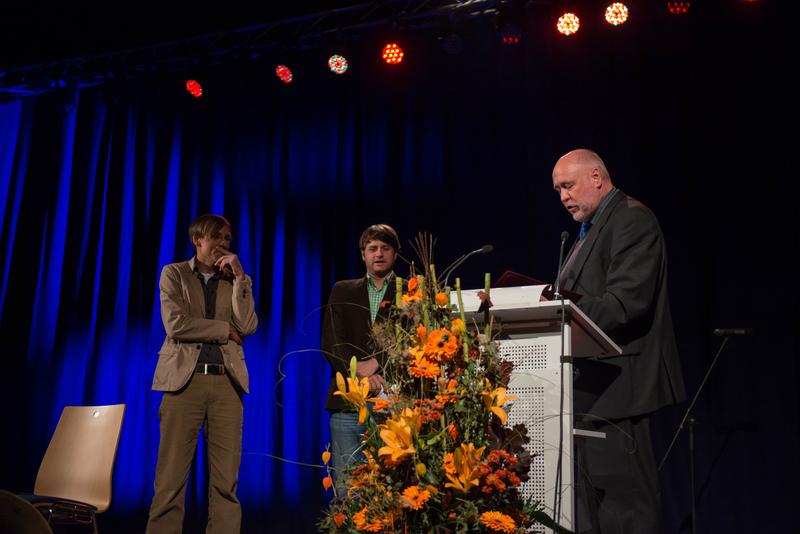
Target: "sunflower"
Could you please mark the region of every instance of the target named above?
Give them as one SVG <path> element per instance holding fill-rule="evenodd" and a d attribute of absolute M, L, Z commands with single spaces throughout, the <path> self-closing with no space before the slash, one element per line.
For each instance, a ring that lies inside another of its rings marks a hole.
<path fill-rule="evenodd" d="M 418 510 L 423 507 L 426 502 L 431 498 L 431 494 L 427 489 L 422 489 L 416 484 L 405 489 L 402 493 L 403 496 L 400 500 L 404 507 L 410 508 L 413 510 Z"/>
<path fill-rule="evenodd" d="M 488 511 L 481 514 L 480 521 L 486 527 L 496 532 L 513 533 L 516 528 L 516 522 L 509 516 L 500 512 L 494 511 Z"/>

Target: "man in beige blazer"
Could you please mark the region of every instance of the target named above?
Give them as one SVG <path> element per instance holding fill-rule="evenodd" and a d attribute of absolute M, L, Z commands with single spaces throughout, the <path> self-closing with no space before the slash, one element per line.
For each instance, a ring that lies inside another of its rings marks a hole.
<path fill-rule="evenodd" d="M 243 414 L 242 394 L 249 392 L 249 383 L 242 345 L 244 337 L 255 332 L 257 325 L 250 277 L 245 274 L 237 256 L 230 251 L 231 225 L 223 216 L 207 214 L 197 218 L 189 227 L 189 234 L 195 249 L 195 255 L 191 260 L 163 266 L 159 284 L 162 319 L 167 335 L 160 351 L 152 388 L 164 392 L 159 412 L 161 437 L 159 447 L 153 498 L 147 528 L 147 534 L 180 533 L 183 525 L 186 484 L 201 425 L 205 425 L 209 472 L 209 505 L 207 534 L 240 532 L 241 508 L 236 494 L 241 453 Z"/>

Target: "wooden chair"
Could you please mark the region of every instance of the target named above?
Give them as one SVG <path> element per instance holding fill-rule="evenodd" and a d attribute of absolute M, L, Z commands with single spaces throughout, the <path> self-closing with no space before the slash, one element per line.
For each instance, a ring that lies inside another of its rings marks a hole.
<path fill-rule="evenodd" d="M 112 494 L 112 473 L 124 415 L 125 404 L 104 406 L 68 406 L 64 408 L 39 469 L 34 488 L 34 494 L 24 496 L 39 510 L 50 525 L 85 525 L 97 533 L 96 514 L 106 511 L 110 506 Z"/>

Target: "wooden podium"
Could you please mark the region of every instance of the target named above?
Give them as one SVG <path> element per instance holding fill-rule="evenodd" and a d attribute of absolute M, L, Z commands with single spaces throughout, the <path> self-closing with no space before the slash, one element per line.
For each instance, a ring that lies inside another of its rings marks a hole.
<path fill-rule="evenodd" d="M 556 491 L 560 492 L 561 498 L 559 524 L 573 531 L 575 513 L 573 451 L 577 439 L 604 439 L 605 434 L 573 429 L 573 358 L 620 355 L 621 349 L 571 301 L 564 300 L 564 322 L 562 323 L 562 301 L 539 302 L 542 285 L 491 289 L 491 299 L 495 305 L 490 310 L 496 325 L 501 327 L 501 334 L 497 339 L 501 358 L 515 363 L 507 392 L 520 398 L 507 406 L 509 427 L 522 422 L 526 425 L 531 440 L 527 447 L 532 456 L 530 479 L 521 486 L 522 495 L 541 501 L 552 518 Z M 476 312 L 479 302 L 476 290 L 462 291 L 468 323 L 483 323 L 483 313 Z M 561 484 L 556 488 L 556 476 L 559 453 L 559 420 L 563 429 L 561 461 Z M 552 532 L 542 526 L 531 532 Z M 560 411 L 562 383 L 563 387 L 563 415 Z M 562 366 L 562 352 L 565 358 Z"/>

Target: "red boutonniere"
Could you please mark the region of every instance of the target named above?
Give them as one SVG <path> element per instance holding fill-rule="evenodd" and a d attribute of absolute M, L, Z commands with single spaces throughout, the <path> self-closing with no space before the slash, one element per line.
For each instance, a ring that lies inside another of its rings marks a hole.
<path fill-rule="evenodd" d="M 379 308 L 384 309 L 382 308 L 387 308 L 391 306 L 392 302 L 388 300 L 382 300 L 379 305 Z"/>

